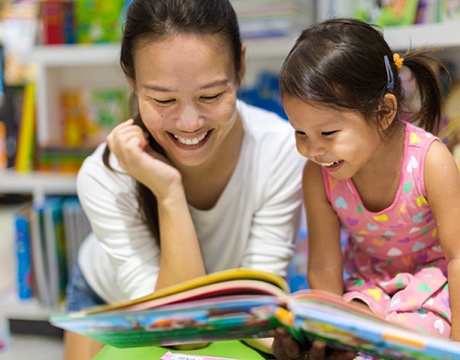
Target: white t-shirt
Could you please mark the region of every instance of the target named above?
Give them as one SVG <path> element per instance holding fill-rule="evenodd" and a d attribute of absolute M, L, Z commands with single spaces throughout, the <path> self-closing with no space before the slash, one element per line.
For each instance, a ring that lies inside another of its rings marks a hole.
<path fill-rule="evenodd" d="M 294 132 L 289 123 L 275 114 L 238 101 L 237 107 L 242 119 L 245 132 L 240 157 L 230 180 L 213 209 L 204 211 L 189 207 L 200 244 L 207 273 L 233 268 L 241 267 L 265 270 L 284 276 L 292 255 L 301 213 L 301 175 L 305 160 L 296 150 Z M 78 261 L 86 280 L 98 295 L 109 303 L 139 297 L 153 292 L 159 270 L 160 250 L 148 228 L 139 215 L 135 181 L 119 167 L 115 156 L 111 154 L 111 165 L 118 171 L 112 171 L 103 164 L 102 155 L 106 144 L 101 144 L 93 154 L 86 159 L 77 177 L 77 189 L 79 198 L 92 226 L 93 231 L 81 246 Z M 177 256 L 182 256 L 184 261 L 195 261 L 178 250 Z"/>

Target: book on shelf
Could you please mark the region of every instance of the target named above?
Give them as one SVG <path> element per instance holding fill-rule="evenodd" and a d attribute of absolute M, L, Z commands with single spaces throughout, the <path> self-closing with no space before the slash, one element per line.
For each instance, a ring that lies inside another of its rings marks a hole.
<path fill-rule="evenodd" d="M 17 172 L 26 172 L 31 171 L 34 167 L 35 128 L 36 130 L 35 117 L 35 83 L 30 80 L 25 86 L 21 116 L 19 128 L 17 149 L 15 163 L 15 167 Z"/>
<path fill-rule="evenodd" d="M 415 23 L 419 9 L 419 0 L 393 1 L 386 1 L 382 2 L 378 1 L 348 0 L 325 0 L 321 7 L 319 17 L 323 19 L 331 17 L 353 17 L 374 24 L 385 27 L 390 26 L 402 26 L 411 25 Z M 419 11 L 423 11 L 422 7 Z"/>
<path fill-rule="evenodd" d="M 70 279 L 72 271 L 76 265 L 78 249 L 81 244 L 91 231 L 91 227 L 89 221 L 84 212 L 80 202 L 76 196 L 72 196 L 64 198 L 62 205 L 62 212 L 64 220 L 64 224 L 66 244 L 67 271 Z"/>
<path fill-rule="evenodd" d="M 76 261 L 78 248 L 81 243 L 91 230 L 88 219 L 84 213 L 76 196 L 49 196 L 39 203 L 34 203 L 29 206 L 27 215 L 30 225 L 30 247 L 32 262 L 31 271 L 33 296 L 37 298 L 42 306 L 49 308 L 58 308 L 63 302 L 65 295 L 65 289 Z"/>
<path fill-rule="evenodd" d="M 23 102 L 24 90 L 24 86 L 18 85 L 6 85 L 4 87 L 3 100 L 0 106 L 0 120 L 3 124 L 5 129 L 4 136 L 3 151 L 5 151 L 6 163 L 4 167 L 10 168 L 15 166 L 19 132 Z"/>
<path fill-rule="evenodd" d="M 245 269 L 234 269 L 214 273 L 163 289 L 144 297 L 125 302 L 93 308 L 63 315 L 54 315 L 49 319 L 53 325 L 71 331 L 79 333 L 109 345 L 120 348 L 159 345 L 167 346 L 176 344 L 210 342 L 220 340 L 238 340 L 269 337 L 269 330 L 283 325 L 297 341 L 308 346 L 312 339 L 323 339 L 332 346 L 354 350 L 384 359 L 460 359 L 460 347 L 457 343 L 444 338 L 418 333 L 385 321 L 360 308 L 342 301 L 341 297 L 333 294 L 311 290 L 301 290 L 291 294 L 286 281 L 278 276 L 267 272 Z"/>
<path fill-rule="evenodd" d="M 32 298 L 33 291 L 32 282 L 32 266 L 31 245 L 30 220 L 31 204 L 28 203 L 14 212 L 13 217 L 15 240 L 16 264 L 17 292 L 19 300 L 26 300 Z"/>
<path fill-rule="evenodd" d="M 34 288 L 34 294 L 36 298 L 38 298 L 40 304 L 46 307 L 52 307 L 53 305 L 50 291 L 48 267 L 47 266 L 47 257 L 45 237 L 44 220 L 43 214 L 44 210 L 43 204 L 39 203 L 34 203 L 31 212 L 31 240 L 33 272 Z"/>
<path fill-rule="evenodd" d="M 52 306 L 59 304 L 64 298 L 68 276 L 67 271 L 66 246 L 66 242 L 62 209 L 63 197 L 50 197 L 45 199 L 43 206 L 43 215 L 45 242 L 47 259 L 49 290 Z"/>
<path fill-rule="evenodd" d="M 36 170 L 44 172 L 51 172 L 76 174 L 80 168 L 85 158 L 93 152 L 95 148 L 94 146 L 68 146 L 60 144 L 51 145 L 49 144 L 39 145 L 37 151 L 37 161 Z"/>
<path fill-rule="evenodd" d="M 62 88 L 60 95 L 60 99 L 62 118 L 62 124 L 63 134 L 62 145 L 70 148 L 74 147 L 79 148 L 94 148 L 104 140 L 112 128 L 122 121 L 124 121 L 129 118 L 128 96 L 126 90 L 119 88 L 92 89 L 77 88 Z"/>

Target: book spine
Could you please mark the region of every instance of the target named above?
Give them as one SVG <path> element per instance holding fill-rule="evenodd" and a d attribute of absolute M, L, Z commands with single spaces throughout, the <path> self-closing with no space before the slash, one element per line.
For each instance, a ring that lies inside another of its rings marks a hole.
<path fill-rule="evenodd" d="M 19 172 L 27 172 L 33 170 L 33 154 L 34 142 L 35 120 L 35 82 L 28 82 L 25 87 L 21 121 L 19 130 L 17 154 L 16 155 L 16 170 Z"/>
<path fill-rule="evenodd" d="M 65 42 L 64 33 L 64 18 L 65 14 L 64 1 L 62 0 L 45 0 L 41 2 L 41 18 L 43 26 L 43 41 L 44 45 L 62 44 Z"/>
<path fill-rule="evenodd" d="M 32 272 L 31 270 L 32 266 L 31 262 L 30 227 L 30 218 L 25 212 L 19 211 L 14 214 L 15 236 L 15 247 L 17 259 L 17 290 L 19 299 L 24 300 L 32 298 Z"/>
<path fill-rule="evenodd" d="M 31 235 L 32 255 L 33 271 L 34 285 L 37 291 L 37 296 L 42 306 L 47 307 L 52 307 L 50 292 L 48 271 L 46 265 L 47 261 L 46 246 L 44 239 L 43 208 L 43 204 L 35 204 L 32 209 L 31 214 Z"/>
<path fill-rule="evenodd" d="M 0 120 L 0 170 L 2 169 L 6 169 L 7 167 L 7 159 L 6 138 L 6 127 L 4 122 Z"/>

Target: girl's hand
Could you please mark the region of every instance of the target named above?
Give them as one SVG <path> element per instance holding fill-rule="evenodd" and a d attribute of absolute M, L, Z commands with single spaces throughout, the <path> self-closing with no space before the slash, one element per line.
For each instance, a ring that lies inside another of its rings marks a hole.
<path fill-rule="evenodd" d="M 156 152 L 148 145 L 147 136 L 139 126 L 133 124 L 133 120 L 131 119 L 116 126 L 109 134 L 106 139 L 108 145 L 112 153 L 117 157 L 119 164 L 127 173 L 146 186 L 154 193 L 158 200 L 166 199 L 172 195 L 177 191 L 183 191 L 181 176 L 178 170 L 171 165 L 166 158 Z"/>
<path fill-rule="evenodd" d="M 274 339 L 272 347 L 273 353 L 278 360 L 353 360 L 357 355 L 357 353 L 353 351 L 334 350 L 327 348 L 325 341 L 315 340 L 313 341 L 310 350 L 302 349 L 300 345 L 294 340 L 284 328 L 278 328 L 271 333 Z"/>

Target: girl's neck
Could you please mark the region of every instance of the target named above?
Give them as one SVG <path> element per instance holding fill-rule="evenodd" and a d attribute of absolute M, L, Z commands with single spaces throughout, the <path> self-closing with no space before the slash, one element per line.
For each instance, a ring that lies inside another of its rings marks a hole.
<path fill-rule="evenodd" d="M 401 170 L 403 162 L 405 138 L 405 125 L 400 122 L 396 122 L 392 130 L 391 137 L 382 139 L 381 145 L 372 158 L 372 160 L 358 173 L 352 179 L 352 180 L 360 196 L 363 203 L 367 209 L 374 212 L 378 212 L 390 206 L 394 201 L 398 190 L 401 177 Z"/>

